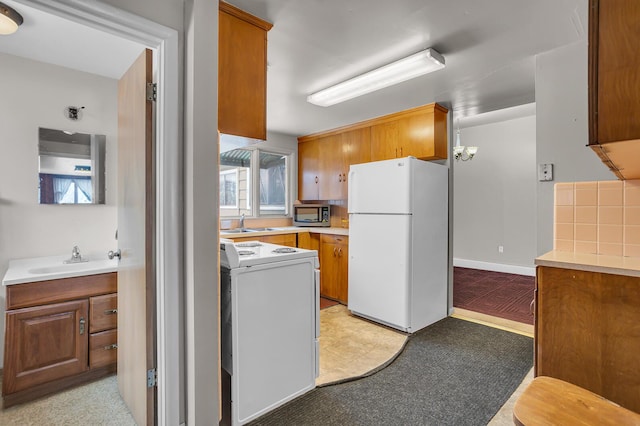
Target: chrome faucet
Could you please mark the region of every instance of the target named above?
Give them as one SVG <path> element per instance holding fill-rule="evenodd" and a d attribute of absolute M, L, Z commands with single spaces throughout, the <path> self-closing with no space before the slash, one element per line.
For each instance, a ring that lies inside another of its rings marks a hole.
<path fill-rule="evenodd" d="M 245 213 L 241 214 L 239 222 L 239 227 L 243 232 L 244 228 L 244 225 Z"/>
<path fill-rule="evenodd" d="M 64 263 L 77 263 L 84 262 L 87 260 L 83 260 L 82 256 L 80 253 L 79 247 L 76 245 L 74 245 L 70 259 L 64 261 Z"/>

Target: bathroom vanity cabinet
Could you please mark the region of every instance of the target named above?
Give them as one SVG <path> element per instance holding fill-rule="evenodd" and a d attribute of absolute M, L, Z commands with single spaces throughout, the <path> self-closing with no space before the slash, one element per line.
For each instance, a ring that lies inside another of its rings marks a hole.
<path fill-rule="evenodd" d="M 100 274 L 18 284 L 6 286 L 6 318 L 4 369 L 2 388 L 4 408 L 110 374 L 116 370 L 117 354 L 117 273 L 105 273 Z"/>

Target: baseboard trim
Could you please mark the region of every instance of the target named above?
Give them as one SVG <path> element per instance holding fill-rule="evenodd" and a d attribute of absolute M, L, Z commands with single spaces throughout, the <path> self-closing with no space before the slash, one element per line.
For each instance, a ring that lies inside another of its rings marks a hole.
<path fill-rule="evenodd" d="M 455 258 L 453 260 L 453 266 L 483 270 L 506 273 L 530 276 L 535 276 L 535 267 L 529 267 L 514 265 L 502 264 L 479 261 Z"/>

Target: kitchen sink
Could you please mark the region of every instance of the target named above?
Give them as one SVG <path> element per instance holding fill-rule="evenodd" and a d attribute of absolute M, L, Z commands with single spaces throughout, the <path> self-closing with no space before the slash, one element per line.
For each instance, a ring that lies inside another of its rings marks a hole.
<path fill-rule="evenodd" d="M 239 228 L 235 228 L 233 229 L 220 230 L 221 235 L 222 234 L 235 233 L 248 233 L 255 232 L 272 231 L 276 229 L 271 228 L 242 228 L 244 229 Z"/>

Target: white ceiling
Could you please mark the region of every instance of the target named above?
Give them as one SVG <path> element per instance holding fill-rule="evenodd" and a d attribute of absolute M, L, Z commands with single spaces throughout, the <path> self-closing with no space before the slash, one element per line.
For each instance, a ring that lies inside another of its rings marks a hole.
<path fill-rule="evenodd" d="M 298 135 L 320 131 L 436 101 L 456 111 L 456 116 L 471 115 L 535 101 L 535 55 L 586 38 L 588 0 L 275 0 L 228 0 L 234 5 L 274 24 L 268 35 L 268 100 L 267 117 L 269 130 Z M 445 57 L 446 66 L 443 70 L 330 107 L 319 107 L 306 102 L 306 95 L 418 51 L 431 46 Z"/>
<path fill-rule="evenodd" d="M 587 0 L 244 0 L 228 0 L 233 4 L 274 24 L 268 35 L 268 91 L 267 122 L 268 130 L 298 136 L 328 129 L 436 101 L 453 109 L 456 117 L 465 117 L 535 101 L 535 55 L 587 38 Z M 25 21 L 16 34 L 0 37 L 0 51 L 118 79 L 141 50 L 143 46 L 38 11 L 13 0 L 2 0 L 22 13 Z M 305 102 L 308 94 L 413 53 L 430 46 L 445 56 L 446 69 L 333 106 L 324 108 Z"/>
<path fill-rule="evenodd" d="M 0 52 L 70 68 L 115 79 L 119 79 L 128 68 L 144 49 L 142 45 L 33 8 L 13 0 L 1 0 L 6 4 L 18 11 L 25 20 L 16 33 L 8 36 L 0 36 Z"/>

